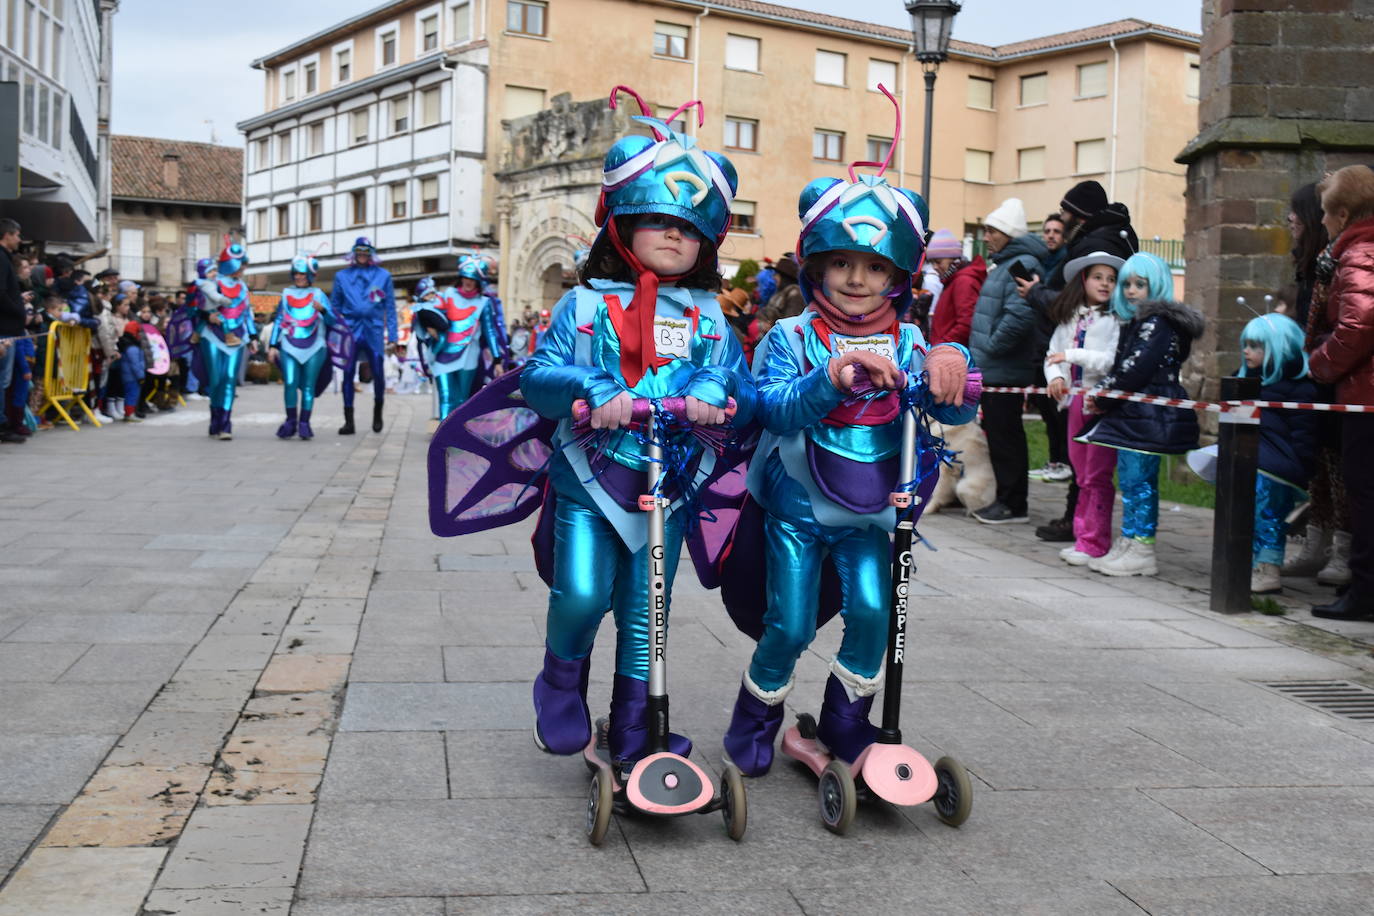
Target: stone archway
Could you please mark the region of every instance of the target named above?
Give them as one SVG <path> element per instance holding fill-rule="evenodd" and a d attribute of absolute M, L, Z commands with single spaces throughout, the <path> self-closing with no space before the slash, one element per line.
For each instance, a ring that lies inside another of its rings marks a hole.
<path fill-rule="evenodd" d="M 591 220 L 587 218 L 583 227 L 567 219 L 553 218 L 542 222 L 530 230 L 518 254 L 520 262 L 517 268 L 515 301 L 520 310 L 550 308 L 568 287 L 563 278 L 574 270 L 574 255 L 577 245 L 569 237 L 589 234 Z"/>

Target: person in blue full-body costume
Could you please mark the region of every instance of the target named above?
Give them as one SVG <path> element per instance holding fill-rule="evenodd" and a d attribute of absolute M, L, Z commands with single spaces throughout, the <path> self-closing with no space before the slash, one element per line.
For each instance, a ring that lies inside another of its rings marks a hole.
<path fill-rule="evenodd" d="M 413 317 L 419 328 L 418 344 L 424 349 L 426 371 L 434 381 L 438 398 L 438 413 L 441 420 L 470 397 L 484 364 L 496 360 L 493 371 L 499 376 L 501 347 L 496 327 L 499 318 L 491 298 L 483 294 L 481 285 L 485 275 L 485 263 L 475 256 L 463 255 L 459 262 L 458 287 L 437 291 L 431 278 L 422 278 L 415 290 L 417 303 Z"/>
<path fill-rule="evenodd" d="M 382 432 L 385 391 L 384 343 L 395 347 L 398 337 L 397 313 L 391 274 L 379 265 L 375 248 L 367 237 L 359 237 L 355 241 L 346 266 L 335 275 L 330 298 L 334 311 L 346 321 L 355 339 L 353 355 L 343 370 L 342 390 L 345 420 L 338 433 L 342 435 L 354 435 L 354 382 L 357 360 L 365 357 L 371 370 L 374 397 L 372 430 Z"/>
<path fill-rule="evenodd" d="M 687 419 L 698 425 L 723 425 L 728 398 L 736 400 L 735 426 L 747 424 L 755 411 L 755 386 L 739 346 L 717 304 L 714 291 L 721 287 L 716 252 L 726 233 L 737 180 L 732 163 L 654 117 L 638 117 L 656 136 L 620 139 L 607 153 L 596 220 L 600 230 L 577 286 L 554 306 L 551 324 L 521 374 L 521 393 L 538 414 L 559 420 L 549 473 L 555 549 L 544 662 L 533 688 L 537 743 L 550 753 L 574 754 L 586 747 L 592 732 L 586 697 L 592 645 L 602 616 L 610 609 L 617 627 L 616 660 L 607 737 L 611 758 L 622 766 L 645 755 L 647 743 L 648 614 L 646 524 L 634 501 L 646 488 L 647 454 L 642 440 L 627 430 L 634 398 L 686 397 Z M 667 467 L 670 483 L 664 490 L 674 501 L 666 517 L 666 580 L 670 595 L 688 511 Z M 584 449 L 575 441 L 570 418 L 576 400 L 585 400 L 591 409 L 591 426 L 605 439 Z M 689 466 L 705 459 L 702 446 L 689 434 L 673 434 L 669 445 L 682 449 Z M 692 745 L 685 737 L 671 735 L 670 750 L 685 756 Z"/>
<path fill-rule="evenodd" d="M 244 369 L 250 346 L 257 333 L 247 285 L 238 276 L 247 264 L 246 251 L 240 243 L 227 242 L 219 256 L 215 270 L 208 270 L 196 281 L 199 309 L 196 331 L 201 358 L 208 381 L 208 390 L 204 392 L 210 399 L 210 416 L 209 435 L 224 440 L 232 439 L 232 411 L 237 384 Z"/>
<path fill-rule="evenodd" d="M 328 296 L 313 284 L 319 265 L 314 256 L 300 255 L 292 260 L 291 274 L 293 286 L 282 291 L 271 330 L 269 358 L 279 366 L 283 378 L 286 419 L 275 433 L 280 438 L 287 439 L 299 434 L 301 439 L 313 439 L 310 421 L 319 376 L 331 358 L 326 340 L 327 329 L 335 323 Z"/>
<path fill-rule="evenodd" d="M 929 350 L 918 327 L 897 320 L 911 299 L 912 277 L 920 274 L 926 237 L 927 205 L 917 193 L 889 185 L 881 174 L 856 176 L 851 166 L 850 181 L 826 177 L 807 184 L 799 200 L 801 285 L 810 305 L 800 316 L 780 320 L 761 342 L 754 359 L 764 433 L 749 466 L 748 490 L 763 509 L 767 586 L 763 633 L 745 672 L 724 743 L 727 756 L 747 776 L 767 773 L 796 663 L 816 635 L 822 561 L 828 555 L 840 578 L 844 632 L 838 654 L 832 659 L 818 723 L 818 738 L 834 755 L 852 763 L 877 735 L 867 716 L 880 685 L 889 625 L 892 550 L 889 537 L 897 521 L 887 497 L 896 489 L 904 394 L 939 422 L 956 425 L 973 420 L 977 407 L 962 401 L 971 357 L 961 344 L 943 344 Z M 917 462 L 931 473 L 936 462 Z M 931 443 L 927 429 L 918 442 Z"/>

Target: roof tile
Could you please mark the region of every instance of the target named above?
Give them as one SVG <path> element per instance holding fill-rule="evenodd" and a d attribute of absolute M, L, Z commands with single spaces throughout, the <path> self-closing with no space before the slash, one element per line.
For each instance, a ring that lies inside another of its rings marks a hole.
<path fill-rule="evenodd" d="M 112 197 L 145 200 L 163 200 L 239 206 L 242 197 L 243 149 L 203 143 L 123 135 L 111 135 Z M 167 153 L 179 156 L 179 178 L 174 189 L 164 182 L 164 157 Z"/>

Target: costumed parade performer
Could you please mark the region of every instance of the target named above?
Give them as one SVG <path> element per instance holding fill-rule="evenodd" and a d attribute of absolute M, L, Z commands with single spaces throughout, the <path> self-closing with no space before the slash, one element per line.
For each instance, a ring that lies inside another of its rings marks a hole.
<path fill-rule="evenodd" d="M 978 408 L 963 400 L 971 359 L 961 344 L 941 344 L 929 350 L 918 327 L 897 320 L 912 300 L 912 278 L 921 270 L 928 218 L 927 204 L 917 193 L 886 183 L 886 162 L 851 165 L 849 181 L 822 177 L 805 186 L 799 199 L 801 286 L 809 304 L 801 315 L 778 321 L 757 348 L 754 361 L 764 433 L 749 466 L 749 493 L 762 508 L 762 539 L 767 575 L 762 635 L 745 672 L 724 743 L 727 756 L 745 775 L 760 776 L 769 770 L 797 660 L 815 638 L 821 601 L 822 566 L 827 557 L 838 577 L 845 632 L 824 691 L 816 738 L 834 755 L 851 764 L 878 734 L 868 715 L 881 681 L 889 627 L 892 549 L 889 537 L 898 522 L 888 496 L 906 485 L 927 499 L 939 474 L 940 444 L 929 432 L 926 416 L 953 426 L 972 421 Z M 897 479 L 904 410 L 919 410 L 917 473 L 913 483 Z M 876 175 L 855 176 L 857 166 L 881 166 Z"/>
<path fill-rule="evenodd" d="M 301 255 L 293 259 L 291 267 L 292 287 L 282 291 L 271 331 L 269 358 L 279 366 L 283 380 L 286 419 L 276 432 L 278 438 L 288 439 L 298 434 L 303 440 L 314 438 L 310 422 L 315 397 L 319 392 L 321 377 L 330 358 L 326 332 L 336 323 L 328 299 L 323 291 L 313 285 L 319 264 L 313 256 Z M 324 375 L 325 385 L 330 376 Z"/>
<path fill-rule="evenodd" d="M 371 373 L 374 395 L 372 430 L 382 432 L 385 389 L 384 343 L 395 347 L 398 337 L 397 312 L 391 275 L 379 263 L 375 248 L 367 237 L 359 237 L 355 241 L 346 266 L 335 275 L 330 299 L 335 315 L 343 318 L 350 328 L 354 339 L 352 356 L 343 370 L 342 390 L 345 422 L 337 432 L 341 435 L 354 435 L 354 381 L 358 359 L 365 358 Z"/>
<path fill-rule="evenodd" d="M 501 346 L 497 331 L 499 318 L 492 300 L 481 292 L 486 265 L 477 257 L 465 255 L 460 257 L 458 287 L 437 292 L 433 278 L 424 278 L 416 285 L 413 321 L 426 371 L 436 385 L 439 419 L 445 417 L 470 397 L 484 365 L 491 363 L 494 375 L 499 377 L 502 370 L 500 362 Z"/>
<path fill-rule="evenodd" d="M 205 276 L 196 281 L 199 314 L 195 334 L 198 339 L 198 369 L 203 376 L 201 389 L 210 399 L 210 416 L 209 435 L 224 440 L 232 439 L 232 411 L 237 385 L 246 367 L 248 350 L 257 333 L 249 298 L 249 289 L 238 276 L 247 264 L 247 255 L 242 245 L 227 239 L 214 270 L 206 269 Z"/>

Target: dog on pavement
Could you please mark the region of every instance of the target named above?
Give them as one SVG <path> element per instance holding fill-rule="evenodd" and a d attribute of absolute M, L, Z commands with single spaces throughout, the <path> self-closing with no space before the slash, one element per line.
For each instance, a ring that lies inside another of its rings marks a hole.
<path fill-rule="evenodd" d="M 950 506 L 962 505 L 967 512 L 993 503 L 996 495 L 996 482 L 990 459 L 986 437 L 980 425 L 975 422 L 954 426 L 931 422 L 931 432 L 944 439 L 948 450 L 955 453 L 953 465 L 942 465 L 939 481 L 924 511 L 934 513 Z"/>

